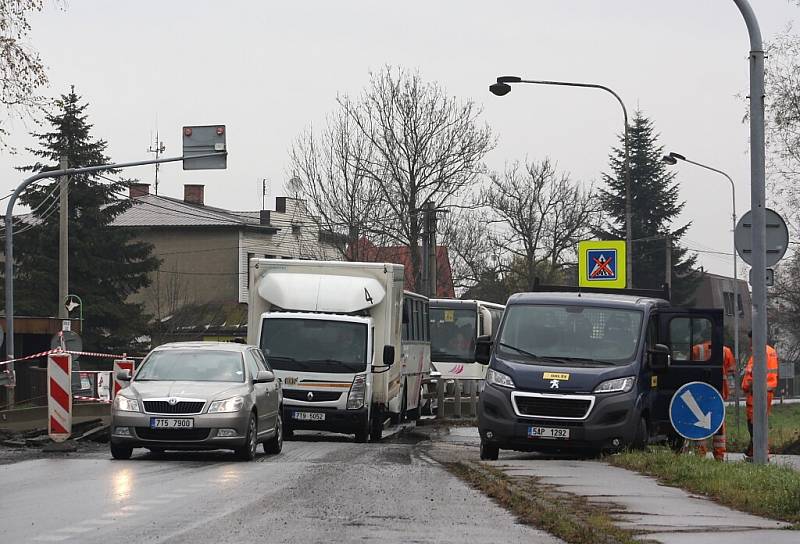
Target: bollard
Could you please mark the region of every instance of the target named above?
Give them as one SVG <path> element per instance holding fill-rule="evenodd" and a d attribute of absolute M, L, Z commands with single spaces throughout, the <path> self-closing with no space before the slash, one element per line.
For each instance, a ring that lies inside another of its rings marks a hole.
<path fill-rule="evenodd" d="M 461 397 L 462 391 L 462 385 L 461 380 L 457 379 L 454 382 L 454 411 L 453 418 L 460 418 L 462 415 Z"/>
<path fill-rule="evenodd" d="M 437 410 L 436 419 L 445 419 L 445 380 L 440 377 L 437 381 Z"/>

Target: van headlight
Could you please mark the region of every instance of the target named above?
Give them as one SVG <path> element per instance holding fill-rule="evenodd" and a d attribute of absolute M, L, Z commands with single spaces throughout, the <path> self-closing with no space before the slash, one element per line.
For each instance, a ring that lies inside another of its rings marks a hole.
<path fill-rule="evenodd" d="M 366 389 L 366 375 L 360 374 L 354 377 L 348 396 L 346 409 L 351 410 L 361 409 L 364 405 Z"/>
<path fill-rule="evenodd" d="M 594 389 L 594 393 L 630 392 L 635 384 L 636 378 L 634 377 L 625 377 L 605 381 L 601 383 Z"/>
<path fill-rule="evenodd" d="M 118 394 L 114 399 L 113 407 L 115 411 L 140 412 L 140 409 L 137 400 L 126 397 L 120 394 Z"/>
<path fill-rule="evenodd" d="M 208 409 L 208 413 L 228 413 L 240 411 L 244 404 L 244 397 L 238 396 L 222 400 L 219 400 L 212 402 Z"/>
<path fill-rule="evenodd" d="M 498 386 L 515 389 L 515 385 L 511 377 L 505 374 L 489 368 L 486 379 L 489 383 Z"/>

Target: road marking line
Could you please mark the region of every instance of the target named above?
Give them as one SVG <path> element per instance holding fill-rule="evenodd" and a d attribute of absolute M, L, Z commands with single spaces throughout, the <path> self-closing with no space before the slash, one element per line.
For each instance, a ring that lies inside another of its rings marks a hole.
<path fill-rule="evenodd" d="M 56 532 L 61 532 L 65 533 L 78 534 L 88 532 L 93 529 L 90 527 L 67 527 L 56 530 Z"/>
<path fill-rule="evenodd" d="M 98 526 L 103 525 L 109 525 L 115 523 L 115 521 L 110 519 L 93 519 L 89 520 L 85 520 L 80 523 L 82 525 Z"/>
<path fill-rule="evenodd" d="M 169 499 L 175 499 L 182 498 L 186 497 L 186 494 L 181 494 L 174 493 L 170 494 L 163 494 L 158 496 L 158 498 Z"/>
<path fill-rule="evenodd" d="M 34 538 L 33 540 L 37 541 L 56 542 L 65 540 L 71 537 L 68 535 L 42 535 Z"/>
<path fill-rule="evenodd" d="M 140 501 L 139 500 L 140 504 L 149 505 L 158 505 L 167 504 L 171 501 L 168 499 L 146 499 Z"/>
<path fill-rule="evenodd" d="M 146 506 L 137 505 L 133 504 L 135 505 L 129 505 L 122 507 L 122 510 L 126 512 L 133 512 L 149 510 L 150 508 Z"/>
<path fill-rule="evenodd" d="M 123 517 L 132 515 L 132 512 L 118 511 L 114 512 L 111 512 L 103 514 L 102 517 L 106 518 L 110 518 Z"/>

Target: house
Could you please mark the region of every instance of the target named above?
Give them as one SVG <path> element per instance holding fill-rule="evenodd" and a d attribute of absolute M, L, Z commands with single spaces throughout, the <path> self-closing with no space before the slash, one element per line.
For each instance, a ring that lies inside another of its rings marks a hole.
<path fill-rule="evenodd" d="M 151 194 L 149 184 L 137 183 L 130 186 L 131 207 L 115 219 L 111 226 L 133 230 L 136 240 L 153 244 L 153 254 L 161 261 L 158 269 L 152 273 L 150 286 L 132 296 L 132 300 L 144 304 L 146 312 L 163 322 L 171 317 L 180 308 L 213 304 L 245 304 L 248 299 L 248 260 L 253 257 L 308 259 L 336 259 L 334 247 L 325 242 L 302 200 L 285 197 L 276 197 L 276 210 L 234 211 L 206 205 L 204 197 L 204 185 L 185 184 L 183 199 Z"/>
<path fill-rule="evenodd" d="M 734 298 L 734 278 L 725 276 L 704 272 L 695 292 L 693 306 L 697 308 L 717 308 L 723 310 L 726 338 L 732 339 L 734 335 L 734 320 L 738 315 L 740 336 L 739 340 L 740 354 L 747 350 L 747 332 L 751 329 L 752 323 L 751 315 L 752 301 L 748 282 L 744 279 L 738 279 L 738 296 Z"/>
<path fill-rule="evenodd" d="M 356 257 L 358 261 L 377 262 L 386 262 L 404 265 L 405 275 L 405 290 L 415 291 L 415 276 L 410 249 L 406 246 L 376 246 L 364 237 L 356 241 L 357 247 L 348 249 L 348 254 Z M 436 246 L 437 276 L 436 298 L 455 298 L 455 292 L 454 285 L 447 247 L 443 246 Z"/>

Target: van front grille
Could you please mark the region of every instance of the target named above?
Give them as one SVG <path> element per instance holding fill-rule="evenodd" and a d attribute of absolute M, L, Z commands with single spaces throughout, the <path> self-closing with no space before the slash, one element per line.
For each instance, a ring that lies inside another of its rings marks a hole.
<path fill-rule="evenodd" d="M 544 396 L 531 396 L 515 395 L 514 400 L 518 413 L 524 416 L 531 417 L 563 418 L 576 419 L 581 419 L 586 417 L 592 404 L 591 399 L 560 398 L 558 395 Z"/>

